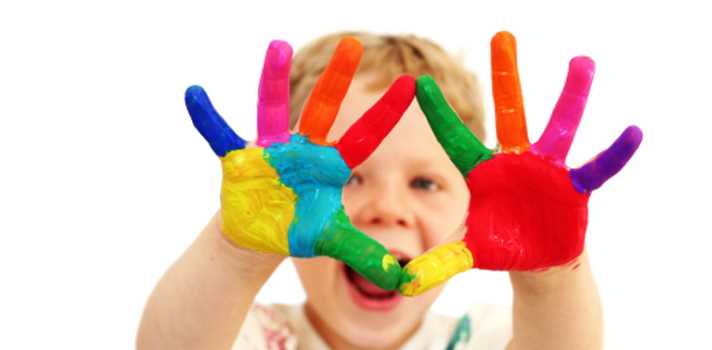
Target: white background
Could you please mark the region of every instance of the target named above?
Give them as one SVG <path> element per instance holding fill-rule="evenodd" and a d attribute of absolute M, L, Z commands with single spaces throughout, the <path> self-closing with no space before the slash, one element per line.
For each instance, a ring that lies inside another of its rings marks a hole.
<path fill-rule="evenodd" d="M 259 3 L 157 2 L 122 1 L 111 4 L 94 1 L 1 2 L 0 14 L 0 348 L 132 349 L 143 305 L 157 280 L 194 238 L 218 207 L 220 175 L 217 159 L 192 126 L 182 103 L 184 89 L 195 82 L 204 86 L 233 128 L 247 138 L 254 138 L 256 89 L 264 50 L 271 39 L 282 38 L 297 48 L 316 37 L 335 30 L 362 29 L 376 32 L 413 33 L 433 39 L 464 59 L 465 64 L 481 76 L 488 107 L 488 130 L 494 130 L 489 78 L 489 39 L 495 32 L 505 29 L 517 35 L 520 68 L 532 140 L 538 137 L 558 96 L 570 57 L 584 53 L 596 59 L 597 73 L 589 103 L 568 163 L 577 166 L 608 145 L 628 124 L 638 124 L 645 133 L 644 143 L 627 168 L 591 197 L 588 247 L 605 306 L 607 349 L 709 348 L 710 278 L 710 221 L 708 151 L 710 61 L 709 10 L 677 2 L 608 5 L 591 0 L 545 5 L 533 2 L 487 4 L 451 2 L 384 1 Z M 455 278 L 434 308 L 454 316 L 471 302 L 510 303 L 511 293 L 506 274 L 472 271 Z M 258 297 L 260 302 L 297 302 L 304 298 L 290 263 L 284 264 Z"/>

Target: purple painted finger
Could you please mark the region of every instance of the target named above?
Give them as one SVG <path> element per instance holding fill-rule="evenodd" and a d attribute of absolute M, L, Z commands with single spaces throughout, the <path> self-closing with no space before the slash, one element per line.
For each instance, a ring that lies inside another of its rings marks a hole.
<path fill-rule="evenodd" d="M 594 61 L 584 56 L 574 57 L 570 62 L 567 80 L 547 126 L 541 137 L 532 147 L 532 151 L 552 160 L 557 164 L 563 165 L 572 143 L 586 105 L 595 69 Z"/>
<path fill-rule="evenodd" d="M 265 58 L 258 93 L 258 111 L 257 115 L 258 133 L 257 145 L 268 147 L 274 142 L 287 142 L 290 136 L 289 129 L 289 73 L 291 64 L 292 50 L 291 46 L 285 41 L 274 40 L 269 45 Z"/>
<path fill-rule="evenodd" d="M 573 185 L 577 191 L 584 193 L 590 192 L 598 188 L 609 179 L 622 169 L 636 151 L 642 140 L 642 131 L 636 126 L 629 126 L 616 140 L 611 146 L 593 159 L 579 168 L 570 170 L 569 173 Z"/>

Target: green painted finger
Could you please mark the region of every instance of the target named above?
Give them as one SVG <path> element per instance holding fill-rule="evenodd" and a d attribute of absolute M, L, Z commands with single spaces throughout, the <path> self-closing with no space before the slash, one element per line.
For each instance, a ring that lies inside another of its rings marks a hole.
<path fill-rule="evenodd" d="M 421 109 L 425 115 L 435 136 L 450 158 L 463 175 L 467 176 L 472 169 L 482 161 L 492 158 L 492 151 L 484 146 L 462 121 L 448 103 L 432 76 L 425 75 L 416 79 L 416 96 Z"/>
<path fill-rule="evenodd" d="M 402 270 L 396 258 L 390 254 L 380 243 L 356 229 L 341 208 L 334 216 L 333 220 L 328 224 L 322 236 L 316 244 L 315 250 L 318 255 L 330 256 L 344 262 L 355 271 L 363 276 L 373 283 L 386 290 L 395 290 L 398 286 Z"/>

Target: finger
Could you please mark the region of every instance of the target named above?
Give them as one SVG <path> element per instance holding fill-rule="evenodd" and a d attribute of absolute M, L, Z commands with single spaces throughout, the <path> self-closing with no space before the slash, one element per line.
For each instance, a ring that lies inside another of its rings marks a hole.
<path fill-rule="evenodd" d="M 558 164 L 563 164 L 572 143 L 583 113 L 589 93 L 595 70 L 594 61 L 587 57 L 581 56 L 571 59 L 569 66 L 569 71 L 565 85 L 547 126 L 539 140 L 532 146 L 532 150 L 551 159 Z"/>
<path fill-rule="evenodd" d="M 306 136 L 313 142 L 319 144 L 326 144 L 326 137 L 337 115 L 341 103 L 345 96 L 351 81 L 354 75 L 363 52 L 363 47 L 356 38 L 346 37 L 340 41 L 330 62 L 318 80 L 303 110 L 300 123 L 300 133 Z"/>
<path fill-rule="evenodd" d="M 187 89 L 185 95 L 185 103 L 194 125 L 199 132 L 210 145 L 217 156 L 222 157 L 232 150 L 241 149 L 246 146 L 246 141 L 241 138 L 234 132 L 217 112 L 214 108 L 203 88 L 199 86 L 195 85 Z"/>
<path fill-rule="evenodd" d="M 516 42 L 514 36 L 507 32 L 499 32 L 493 38 L 491 42 L 492 83 L 495 107 L 497 136 L 503 152 L 510 153 L 520 153 L 528 149 L 529 145 L 523 102 L 516 60 Z"/>
<path fill-rule="evenodd" d="M 611 146 L 593 159 L 581 167 L 576 169 L 571 169 L 569 173 L 573 184 L 577 191 L 584 193 L 590 192 L 598 188 L 609 179 L 622 169 L 638 148 L 642 140 L 642 131 L 636 126 L 629 126 L 616 140 Z"/>
<path fill-rule="evenodd" d="M 418 78 L 416 85 L 416 96 L 421 109 L 425 115 L 435 136 L 450 158 L 463 175 L 467 176 L 472 169 L 480 162 L 491 158 L 492 152 L 484 146 L 462 121 L 450 106 L 433 78 L 426 75 Z"/>
<path fill-rule="evenodd" d="M 415 95 L 415 79 L 407 74 L 398 78 L 380 99 L 349 128 L 341 138 L 336 146 L 349 168 L 353 169 L 367 158 L 378 146 L 398 122 L 411 103 Z"/>
<path fill-rule="evenodd" d="M 401 269 L 397 259 L 393 256 L 378 242 L 360 231 L 353 226 L 343 210 L 339 210 L 332 221 L 326 228 L 324 234 L 317 243 L 315 249 L 317 255 L 329 256 L 342 261 L 374 284 L 386 290 L 395 290 L 398 286 L 401 276 Z"/>
<path fill-rule="evenodd" d="M 257 144 L 266 148 L 274 142 L 287 142 L 290 136 L 289 129 L 289 75 L 292 53 L 292 48 L 287 42 L 275 40 L 270 43 L 265 59 L 258 92 L 258 135 Z"/>
<path fill-rule="evenodd" d="M 469 270 L 474 266 L 472 254 L 466 246 L 464 242 L 459 241 L 442 245 L 430 250 L 407 264 L 404 269 L 401 284 L 399 288 L 400 293 L 407 296 L 413 296 L 418 295 L 445 282 L 456 274 Z"/>

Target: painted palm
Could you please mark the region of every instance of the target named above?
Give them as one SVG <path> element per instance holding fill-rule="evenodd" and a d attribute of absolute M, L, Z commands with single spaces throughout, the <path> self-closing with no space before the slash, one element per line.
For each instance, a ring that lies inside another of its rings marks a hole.
<path fill-rule="evenodd" d="M 195 85 L 187 89 L 185 101 L 194 125 L 220 158 L 223 171 L 221 198 L 222 232 L 235 245 L 256 251 L 303 257 L 328 256 L 341 260 L 383 289 L 396 289 L 402 272 L 397 260 L 380 244 L 356 229 L 345 214 L 341 203 L 342 189 L 353 169 L 373 151 L 398 121 L 415 96 L 415 79 L 406 75 L 395 81 L 386 93 L 334 144 L 325 140 L 358 65 L 363 49 L 357 39 L 345 38 L 339 44 L 330 62 L 314 88 L 304 108 L 298 133 L 289 133 L 289 74 L 292 50 L 286 42 L 272 41 L 267 51 L 258 94 L 258 138 L 255 147 L 246 147 L 247 143 L 235 133 L 215 110 L 203 89 Z"/>
<path fill-rule="evenodd" d="M 493 92 L 495 101 L 498 150 L 489 150 L 465 127 L 446 101 L 433 79 L 427 76 L 417 79 L 416 97 L 438 140 L 453 162 L 465 177 L 471 196 L 464 240 L 437 247 L 409 263 L 405 268 L 401 291 L 404 295 L 417 295 L 445 281 L 453 275 L 471 268 L 527 271 L 544 269 L 565 264 L 577 258 L 583 251 L 588 213 L 587 203 L 591 193 L 619 171 L 632 156 L 642 140 L 641 130 L 634 126 L 628 127 L 611 146 L 580 168 L 569 169 L 564 162 L 582 116 L 594 73 L 594 62 L 585 56 L 571 59 L 567 80 L 547 127 L 538 141 L 531 146 L 528 137 L 517 67 L 515 38 L 507 32 L 500 32 L 493 38 L 491 47 Z"/>

